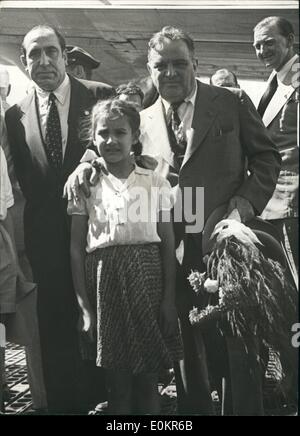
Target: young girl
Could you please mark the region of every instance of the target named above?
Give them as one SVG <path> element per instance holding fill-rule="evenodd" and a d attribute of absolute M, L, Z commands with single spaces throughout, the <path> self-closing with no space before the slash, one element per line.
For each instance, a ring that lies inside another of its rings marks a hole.
<path fill-rule="evenodd" d="M 97 336 L 97 365 L 106 368 L 109 393 L 109 411 L 113 414 L 159 414 L 159 399 L 157 389 L 158 374 L 161 368 L 171 368 L 172 361 L 182 359 L 182 350 L 174 299 L 175 279 L 175 254 L 173 230 L 168 201 L 171 187 L 167 181 L 152 171 L 135 166 L 131 151 L 139 147 L 139 133 L 140 117 L 133 104 L 117 99 L 98 102 L 92 113 L 92 140 L 103 160 L 103 167 L 98 184 L 91 188 L 90 198 L 81 198 L 69 202 L 68 211 L 72 215 L 71 255 L 74 284 L 80 309 L 80 328 L 91 341 Z"/>

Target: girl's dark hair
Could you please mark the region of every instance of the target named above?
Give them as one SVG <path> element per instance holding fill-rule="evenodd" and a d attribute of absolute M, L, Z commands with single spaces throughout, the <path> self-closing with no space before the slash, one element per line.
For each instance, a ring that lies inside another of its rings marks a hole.
<path fill-rule="evenodd" d="M 93 138 L 95 129 L 97 125 L 99 119 L 104 116 L 107 119 L 112 119 L 119 118 L 125 116 L 127 117 L 130 126 L 133 133 L 137 132 L 140 127 L 140 116 L 134 104 L 130 102 L 121 100 L 117 97 L 106 100 L 100 101 L 93 107 L 91 115 L 90 126 L 90 140 L 94 139 Z M 142 145 L 139 140 L 138 142 L 132 145 L 132 149 L 136 157 L 142 153 Z"/>

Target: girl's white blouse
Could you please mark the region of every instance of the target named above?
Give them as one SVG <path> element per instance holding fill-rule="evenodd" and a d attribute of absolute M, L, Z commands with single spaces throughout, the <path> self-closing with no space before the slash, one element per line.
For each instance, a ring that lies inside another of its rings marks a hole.
<path fill-rule="evenodd" d="M 136 166 L 126 180 L 120 180 L 109 173 L 108 175 L 102 173 L 96 186 L 91 187 L 91 194 L 88 199 L 82 195 L 77 201 L 73 200 L 68 202 L 68 214 L 73 215 L 88 215 L 87 252 L 91 252 L 96 249 L 114 245 L 139 244 L 160 242 L 157 230 L 158 211 L 165 211 L 165 219 L 169 220 L 171 209 L 173 205 L 173 197 L 171 187 L 167 180 L 151 170 Z"/>

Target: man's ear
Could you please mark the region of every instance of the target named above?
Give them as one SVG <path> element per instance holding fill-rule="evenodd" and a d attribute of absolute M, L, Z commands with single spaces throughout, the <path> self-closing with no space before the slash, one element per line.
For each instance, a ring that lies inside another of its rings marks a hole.
<path fill-rule="evenodd" d="M 64 60 L 65 66 L 69 65 L 68 64 L 68 60 L 66 50 L 63 50 L 62 52 L 62 56 Z"/>
<path fill-rule="evenodd" d="M 11 89 L 11 84 L 9 84 L 8 87 L 7 92 L 7 96 L 9 96 Z"/>
<path fill-rule="evenodd" d="M 197 71 L 198 65 L 198 59 L 194 58 L 193 59 L 193 65 L 194 71 Z"/>
<path fill-rule="evenodd" d="M 150 77 L 152 74 L 152 69 L 148 61 L 147 65 L 147 69 L 149 73 Z"/>
<path fill-rule="evenodd" d="M 25 69 L 27 69 L 27 62 L 26 57 L 25 55 L 21 55 L 20 58 L 22 64 Z"/>
<path fill-rule="evenodd" d="M 287 38 L 288 44 L 289 47 L 293 47 L 293 46 L 295 42 L 295 35 L 292 33 L 290 33 Z"/>

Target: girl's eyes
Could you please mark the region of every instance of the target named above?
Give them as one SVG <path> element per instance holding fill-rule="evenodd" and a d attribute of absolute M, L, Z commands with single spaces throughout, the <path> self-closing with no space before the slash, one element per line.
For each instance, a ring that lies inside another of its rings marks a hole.
<path fill-rule="evenodd" d="M 116 130 L 112 133 L 116 136 L 120 136 L 128 134 L 127 133 L 127 131 L 122 129 L 123 130 L 119 129 L 121 130 Z M 98 132 L 97 130 L 97 135 L 103 137 L 107 137 L 109 135 L 109 131 L 107 130 L 99 130 Z"/>
<path fill-rule="evenodd" d="M 118 130 L 114 133 L 118 135 L 120 135 L 118 136 L 124 135 L 128 132 L 124 130 Z"/>

